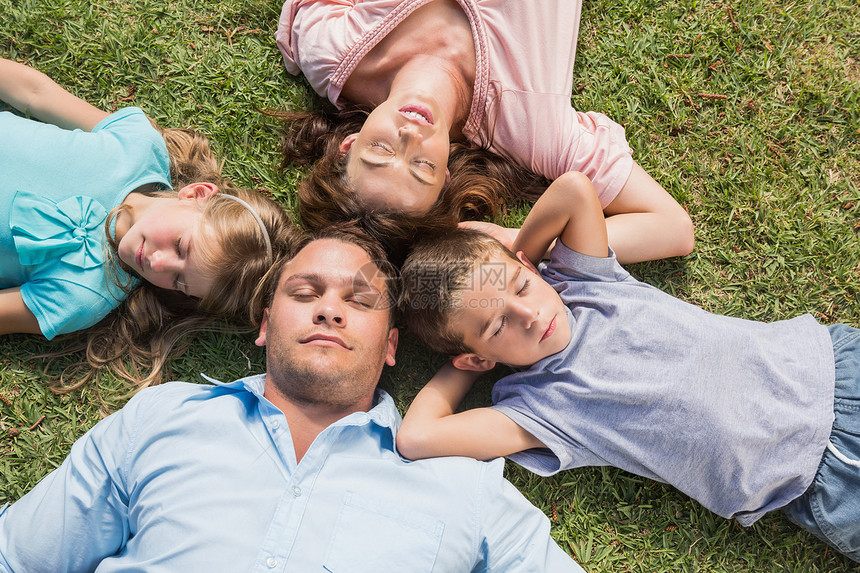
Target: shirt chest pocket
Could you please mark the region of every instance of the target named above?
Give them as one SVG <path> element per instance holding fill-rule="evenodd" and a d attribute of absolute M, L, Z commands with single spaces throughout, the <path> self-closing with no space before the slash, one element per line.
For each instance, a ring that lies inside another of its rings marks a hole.
<path fill-rule="evenodd" d="M 416 573 L 431 572 L 440 547 L 444 525 L 442 521 L 432 516 L 412 511 L 405 507 L 359 495 L 354 492 L 347 492 L 336 523 L 324 562 L 324 570 L 333 573 L 352 573 L 390 571 L 408 571 Z"/>

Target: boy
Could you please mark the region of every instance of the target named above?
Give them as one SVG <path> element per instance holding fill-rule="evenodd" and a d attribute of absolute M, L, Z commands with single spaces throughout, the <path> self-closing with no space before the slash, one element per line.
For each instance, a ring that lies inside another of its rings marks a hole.
<path fill-rule="evenodd" d="M 768 511 L 782 507 L 791 519 L 855 560 L 860 560 L 860 461 L 860 331 L 843 325 L 824 327 L 808 315 L 768 324 L 711 314 L 632 278 L 616 261 L 607 243 L 605 225 L 591 182 L 582 174 L 569 173 L 555 181 L 531 210 L 511 252 L 483 234 L 465 229 L 418 244 L 403 267 L 408 327 L 430 346 L 453 359 L 417 396 L 396 438 L 401 454 L 414 458 L 456 454 L 484 459 L 505 455 L 540 476 L 587 465 L 610 465 L 673 485 L 715 512 L 749 526 Z M 499 362 L 522 369 L 495 384 L 492 407 L 453 413 L 477 375 Z M 550 261 L 540 275 L 533 265 L 557 237 Z"/>

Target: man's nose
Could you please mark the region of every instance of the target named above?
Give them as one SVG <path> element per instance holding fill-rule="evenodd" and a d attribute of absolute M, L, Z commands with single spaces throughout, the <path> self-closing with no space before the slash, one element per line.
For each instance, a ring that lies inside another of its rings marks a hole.
<path fill-rule="evenodd" d="M 318 324 L 327 324 L 334 326 L 342 327 L 346 325 L 346 319 L 343 306 L 343 302 L 336 296 L 324 296 L 319 299 L 315 311 L 314 322 Z"/>

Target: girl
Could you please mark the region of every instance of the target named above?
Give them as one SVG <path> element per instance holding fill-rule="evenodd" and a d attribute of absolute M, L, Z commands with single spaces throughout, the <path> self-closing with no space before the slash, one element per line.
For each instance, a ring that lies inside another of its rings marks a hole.
<path fill-rule="evenodd" d="M 110 321 L 90 332 L 87 348 L 89 362 L 94 366 L 116 363 L 125 352 L 130 352 L 133 367 L 151 361 L 154 369 L 143 383 L 156 381 L 165 355 L 182 333 L 215 317 L 245 318 L 247 304 L 259 280 L 273 262 L 288 250 L 293 228 L 286 214 L 277 204 L 253 192 L 237 188 L 220 176 L 220 168 L 205 138 L 187 130 L 165 130 L 153 126 L 140 109 L 129 107 L 109 115 L 68 93 L 42 73 L 9 60 L 0 60 L 0 99 L 49 123 L 41 123 L 0 111 L 0 333 L 40 333 L 47 338 L 88 328 L 110 315 Z M 131 379 L 140 377 L 119 364 L 120 373 Z"/>
<path fill-rule="evenodd" d="M 685 210 L 632 160 L 622 127 L 600 113 L 580 113 L 571 108 L 572 74 L 581 5 L 580 0 L 529 2 L 495 2 L 483 0 L 288 0 L 283 7 L 277 37 L 288 72 L 305 75 L 315 91 L 343 111 L 339 113 L 280 114 L 290 122 L 285 143 L 285 162 L 315 163 L 313 173 L 300 190 L 302 218 L 320 219 L 319 209 L 326 209 L 334 216 L 351 211 L 470 216 L 493 212 L 513 184 L 519 193 L 523 180 L 509 177 L 518 170 L 499 167 L 500 161 L 482 160 L 478 172 L 488 164 L 496 175 L 474 192 L 474 168 L 460 177 L 461 166 L 470 162 L 458 155 L 456 167 L 449 159 L 451 141 L 482 148 L 551 180 L 569 171 L 582 171 L 595 183 L 607 221 L 610 241 L 621 263 L 688 254 L 693 248 L 692 224 Z"/>

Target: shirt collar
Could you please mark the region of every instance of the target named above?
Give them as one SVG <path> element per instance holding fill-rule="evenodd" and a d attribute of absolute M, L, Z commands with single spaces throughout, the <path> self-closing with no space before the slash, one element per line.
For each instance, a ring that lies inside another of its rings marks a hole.
<path fill-rule="evenodd" d="M 361 426 L 371 422 L 382 428 L 386 428 L 390 430 L 393 439 L 401 422 L 401 417 L 391 396 L 380 388 L 376 388 L 373 408 L 367 412 L 355 412 L 335 422 L 332 426 Z M 223 388 L 243 390 L 254 394 L 258 399 L 268 401 L 263 395 L 266 375 L 262 374 L 253 375 L 227 383 L 220 381 L 201 373 L 202 377 L 209 382 Z"/>

